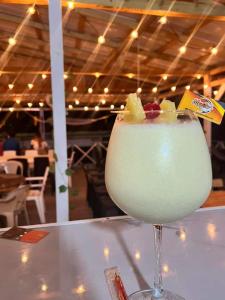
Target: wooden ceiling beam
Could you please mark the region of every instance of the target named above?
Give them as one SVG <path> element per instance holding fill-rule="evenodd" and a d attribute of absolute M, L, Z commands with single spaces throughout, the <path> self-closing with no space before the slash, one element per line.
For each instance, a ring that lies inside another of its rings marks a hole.
<path fill-rule="evenodd" d="M 188 18 L 193 19 L 197 19 L 201 17 L 203 12 L 207 11 L 211 7 L 213 7 L 207 16 L 207 19 L 217 20 L 221 21 L 225 21 L 225 8 L 223 4 L 219 3 L 216 6 L 211 0 L 191 1 L 175 1 L 171 8 L 172 0 L 154 1 L 149 9 L 149 0 L 142 0 L 124 1 L 122 8 L 121 5 L 121 1 L 115 0 L 79 0 L 75 2 L 75 8 L 87 8 L 112 11 L 118 11 L 118 8 L 122 12 L 137 14 L 141 14 L 161 16 L 166 15 L 170 17 Z M 0 0 L 0 3 L 23 4 L 30 5 L 34 3 L 34 0 Z M 48 5 L 48 0 L 35 0 L 35 3 L 41 5 Z M 67 1 L 63 0 L 62 2 L 64 6 L 67 6 Z"/>

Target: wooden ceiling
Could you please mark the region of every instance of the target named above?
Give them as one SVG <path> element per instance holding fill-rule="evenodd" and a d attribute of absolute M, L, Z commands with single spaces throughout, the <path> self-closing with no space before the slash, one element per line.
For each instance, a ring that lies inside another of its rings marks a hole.
<path fill-rule="evenodd" d="M 136 91 L 138 86 L 142 88 L 143 98 L 169 98 L 183 94 L 186 85 L 191 85 L 191 89 L 203 90 L 203 75 L 210 75 L 211 85 L 215 90 L 225 83 L 225 5 L 224 1 L 195 0 L 191 1 L 148 1 L 148 8 L 143 15 L 145 1 L 125 1 L 123 7 L 118 11 L 119 1 L 98 0 L 98 9 L 94 9 L 93 1 L 79 1 L 75 3 L 75 9 L 69 10 L 66 6 L 67 2 L 63 0 L 64 42 L 64 52 L 65 72 L 69 78 L 65 80 L 67 101 L 72 103 L 75 99 L 79 99 L 81 105 L 98 103 L 103 98 L 109 103 L 123 103 L 127 93 Z M 29 15 L 27 11 L 33 1 L 26 0 L 22 1 L 0 1 L 0 102 L 4 105 L 9 106 L 17 99 L 27 102 L 51 101 L 50 61 L 49 44 L 48 7 L 45 0 L 36 0 L 35 14 Z M 106 43 L 100 45 L 97 38 L 103 34 Z M 167 15 L 167 24 L 160 24 L 160 17 Z M 8 41 L 11 36 L 17 40 L 15 45 L 9 45 Z M 187 46 L 186 53 L 180 54 L 179 49 L 183 46 Z M 138 38 L 132 38 L 131 34 L 134 30 L 138 31 Z M 211 55 L 211 50 L 216 47 L 219 52 L 215 55 Z M 104 94 L 104 87 L 109 87 L 109 93 Z M 168 80 L 162 79 L 163 74 L 168 74 Z M 94 89 L 92 94 L 87 94 L 90 87 Z M 33 83 L 33 88 L 29 90 L 28 83 Z M 176 86 L 176 91 L 171 91 L 171 86 Z M 157 93 L 152 92 L 153 87 L 157 87 Z M 46 74 L 47 78 L 43 80 L 41 74 Z M 197 73 L 202 75 L 200 79 L 196 79 Z M 9 88 L 8 84 L 14 84 L 13 89 Z M 77 92 L 73 91 L 73 86 L 77 86 Z M 191 4 L 193 14 L 189 14 Z M 27 4 L 17 4 L 23 2 Z"/>

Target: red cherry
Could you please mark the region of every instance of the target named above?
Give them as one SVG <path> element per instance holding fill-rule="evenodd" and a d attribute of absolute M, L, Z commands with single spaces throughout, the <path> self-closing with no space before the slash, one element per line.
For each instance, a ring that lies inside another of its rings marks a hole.
<path fill-rule="evenodd" d="M 144 105 L 144 109 L 146 112 L 146 118 L 149 119 L 153 119 L 159 116 L 160 112 L 159 113 L 160 109 L 160 108 L 159 104 L 155 103 L 146 103 L 148 104 Z"/>

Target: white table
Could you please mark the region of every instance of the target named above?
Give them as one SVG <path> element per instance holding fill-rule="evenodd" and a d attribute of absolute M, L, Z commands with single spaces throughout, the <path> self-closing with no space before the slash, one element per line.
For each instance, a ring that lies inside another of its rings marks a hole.
<path fill-rule="evenodd" d="M 34 245 L 0 239 L 0 300 L 26 300 L 41 299 L 68 300 L 72 299 L 87 300 L 106 300 L 110 299 L 104 276 L 104 269 L 114 266 L 119 266 L 124 283 L 129 293 L 139 289 L 139 286 L 145 286 L 145 282 L 153 283 L 153 237 L 151 225 L 145 225 L 126 217 L 86 221 L 72 222 L 58 226 L 54 225 L 45 226 L 50 233 L 45 239 Z M 164 276 L 164 284 L 166 288 L 175 291 L 187 300 L 208 300 L 225 299 L 225 208 L 214 210 L 204 209 L 180 222 L 172 224 L 170 228 L 164 228 L 164 255 L 163 262 L 166 266 Z M 178 228 L 186 228 L 186 240 L 180 239 L 177 234 Z"/>

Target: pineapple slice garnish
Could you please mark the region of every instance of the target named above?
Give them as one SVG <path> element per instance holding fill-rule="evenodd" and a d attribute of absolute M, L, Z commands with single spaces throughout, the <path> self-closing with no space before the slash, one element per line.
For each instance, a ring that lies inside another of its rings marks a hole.
<path fill-rule="evenodd" d="M 167 112 L 163 115 L 162 113 L 163 120 L 164 119 L 168 122 L 175 122 L 177 119 L 175 103 L 169 100 L 163 100 L 160 104 L 160 108 L 161 110 Z"/>
<path fill-rule="evenodd" d="M 144 120 L 146 116 L 145 117 L 145 112 L 140 99 L 135 92 L 134 94 L 129 94 L 127 99 L 126 108 L 125 106 L 124 120 L 128 122 L 140 122 Z"/>

